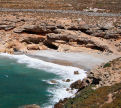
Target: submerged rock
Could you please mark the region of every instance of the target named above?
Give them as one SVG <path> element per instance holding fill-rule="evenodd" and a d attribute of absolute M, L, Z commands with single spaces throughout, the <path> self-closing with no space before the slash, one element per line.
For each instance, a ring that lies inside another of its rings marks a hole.
<path fill-rule="evenodd" d="M 74 71 L 75 76 L 76 75 L 80 73 L 78 71 Z"/>
<path fill-rule="evenodd" d="M 66 82 L 70 82 L 70 79 L 67 79 Z"/>
<path fill-rule="evenodd" d="M 50 82 L 54 84 L 58 83 L 57 82 L 56 80 L 51 80 Z"/>
<path fill-rule="evenodd" d="M 40 106 L 35 104 L 31 104 L 33 105 L 26 105 L 18 108 L 40 108 Z"/>
<path fill-rule="evenodd" d="M 66 91 L 69 91 L 71 89 L 67 88 Z"/>

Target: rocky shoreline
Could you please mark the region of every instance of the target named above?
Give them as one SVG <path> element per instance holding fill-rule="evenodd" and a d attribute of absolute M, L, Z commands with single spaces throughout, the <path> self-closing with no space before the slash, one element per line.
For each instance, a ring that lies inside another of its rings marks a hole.
<path fill-rule="evenodd" d="M 108 107 L 108 108 L 113 106 L 118 107 L 120 107 L 121 103 L 119 99 L 120 99 L 121 95 L 121 57 L 119 58 L 118 58 L 106 63 L 107 64 L 103 64 L 94 69 L 89 72 L 87 78 L 86 77 L 83 81 L 79 80 L 75 82 L 70 85 L 71 89 L 78 89 L 78 92 L 77 92 L 75 97 L 73 98 L 65 98 L 64 100 L 60 100 L 59 103 L 55 104 L 54 108 L 74 108 L 88 108 L 86 107 L 93 108 L 95 105 L 95 108 L 99 108 L 99 107 L 103 108 Z M 103 96 L 100 95 L 104 94 L 103 95 Z M 100 100 L 101 98 L 102 100 L 102 101 Z M 96 94 L 96 99 L 95 97 Z M 104 99 L 105 97 L 105 101 Z"/>
<path fill-rule="evenodd" d="M 20 13 L 13 13 L 9 14 L 3 13 L 0 18 L 0 52 L 8 53 L 12 54 L 17 53 L 25 53 L 29 54 L 32 52 L 51 49 L 55 50 L 59 52 L 88 52 L 92 53 L 105 54 L 107 55 L 112 54 L 121 55 L 121 18 L 119 17 L 106 17 L 108 18 L 102 17 L 79 17 L 74 19 L 68 18 L 52 18 L 48 19 L 44 17 L 42 17 L 36 14 L 28 14 L 28 15 Z M 74 89 L 78 89 L 78 92 L 75 98 L 66 99 L 62 100 L 54 106 L 56 107 L 54 108 L 61 108 L 65 107 L 69 108 L 70 106 L 73 108 L 77 108 L 81 105 L 85 105 L 84 103 L 80 103 L 83 101 L 93 94 L 94 93 L 101 89 L 104 90 L 106 85 L 106 90 L 111 89 L 112 91 L 110 92 L 112 93 L 105 91 L 110 94 L 108 96 L 106 94 L 105 97 L 110 97 L 114 96 L 117 97 L 117 93 L 120 94 L 120 90 L 121 74 L 121 58 L 118 58 L 114 60 L 100 66 L 93 70 L 92 70 L 88 73 L 88 77 L 82 81 L 79 80 L 72 84 L 71 83 L 71 88 Z M 105 102 L 101 102 L 97 102 L 96 107 L 101 107 L 105 106 L 105 103 L 106 102 L 110 103 L 114 101 L 109 102 L 110 100 L 107 99 Z M 89 95 L 85 95 L 86 91 L 89 91 Z M 113 90 L 112 90 L 115 88 L 116 94 Z M 85 97 L 82 96 L 81 93 L 84 94 Z M 81 97 L 82 101 L 79 101 Z M 109 87 L 114 87 L 114 88 L 110 89 L 112 88 Z M 116 100 L 114 99 L 110 98 L 113 100 Z M 116 84 L 119 83 L 119 85 Z"/>

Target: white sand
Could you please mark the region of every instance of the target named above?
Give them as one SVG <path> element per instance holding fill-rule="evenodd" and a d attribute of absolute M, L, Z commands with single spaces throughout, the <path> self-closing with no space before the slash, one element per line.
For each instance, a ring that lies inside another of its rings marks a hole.
<path fill-rule="evenodd" d="M 40 50 L 42 51 L 38 51 L 32 54 L 34 55 L 40 57 L 38 56 L 43 57 L 45 57 L 52 60 L 56 60 L 67 61 L 70 63 L 71 63 L 75 66 L 79 67 L 79 66 L 84 68 L 85 69 L 89 70 L 96 66 L 108 61 L 109 61 L 120 56 L 121 55 L 108 54 L 104 53 L 106 54 L 102 53 L 98 54 L 99 53 L 93 53 L 77 52 L 72 52 L 66 53 L 62 52 L 58 52 L 54 50 Z"/>

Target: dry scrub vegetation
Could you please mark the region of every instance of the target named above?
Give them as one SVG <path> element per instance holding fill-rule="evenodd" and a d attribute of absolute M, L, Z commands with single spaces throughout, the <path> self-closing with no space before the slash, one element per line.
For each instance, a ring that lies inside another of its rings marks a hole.
<path fill-rule="evenodd" d="M 112 86 L 103 87 L 96 89 L 98 90 L 93 90 L 90 85 L 89 87 L 88 87 L 81 91 L 80 91 L 79 95 L 78 95 L 74 98 L 73 99 L 69 99 L 69 101 L 65 104 L 64 108 L 120 108 L 121 104 L 121 83 L 117 84 L 116 84 Z"/>
<path fill-rule="evenodd" d="M 81 10 L 86 9 L 91 7 L 94 8 L 105 9 L 106 12 L 121 12 L 121 0 L 0 0 L 0 7 L 3 8 L 17 8 L 32 9 L 56 9 L 71 10 Z"/>

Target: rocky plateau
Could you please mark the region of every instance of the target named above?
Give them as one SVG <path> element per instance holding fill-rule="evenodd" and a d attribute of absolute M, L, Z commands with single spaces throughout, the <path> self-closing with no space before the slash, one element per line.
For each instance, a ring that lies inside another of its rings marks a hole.
<path fill-rule="evenodd" d="M 0 19 L 0 52 L 5 52 L 9 53 L 20 52 L 24 53 L 36 50 L 54 49 L 55 50 L 67 52 L 65 51 L 81 51 L 81 49 L 85 48 L 85 50 L 89 50 L 102 52 L 115 53 L 120 53 L 121 51 L 121 20 L 117 18 L 107 18 L 107 20 L 101 21 L 100 20 L 94 23 L 93 24 L 88 21 L 88 23 L 82 19 L 81 18 L 76 19 L 60 18 L 56 19 L 58 18 L 53 19 L 51 18 L 47 20 L 45 19 L 40 19 L 40 17 L 34 18 L 31 16 L 28 17 L 20 15 L 16 16 L 12 15 L 7 15 L 7 17 L 5 13 Z"/>

